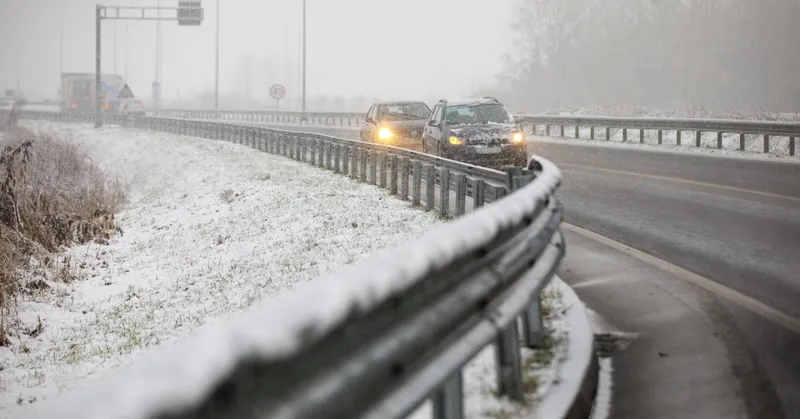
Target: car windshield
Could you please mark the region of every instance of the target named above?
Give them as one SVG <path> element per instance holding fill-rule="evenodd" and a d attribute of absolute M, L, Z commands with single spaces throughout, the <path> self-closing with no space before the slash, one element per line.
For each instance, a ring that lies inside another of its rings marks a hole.
<path fill-rule="evenodd" d="M 473 124 L 500 123 L 513 123 L 513 119 L 503 105 L 494 103 L 496 104 L 477 104 L 448 106 L 446 112 L 446 124 L 450 125 Z"/>
<path fill-rule="evenodd" d="M 427 119 L 430 114 L 430 108 L 424 103 L 399 103 L 395 104 L 389 104 L 379 105 L 378 110 L 378 120 L 387 121 L 397 121 L 408 120 Z"/>

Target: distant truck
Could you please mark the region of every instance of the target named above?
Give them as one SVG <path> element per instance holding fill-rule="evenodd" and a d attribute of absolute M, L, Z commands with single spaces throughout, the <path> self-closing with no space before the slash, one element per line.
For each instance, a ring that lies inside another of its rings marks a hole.
<path fill-rule="evenodd" d="M 95 73 L 61 73 L 60 104 L 62 112 L 94 112 L 96 85 Z M 122 76 L 111 74 L 103 74 L 101 78 L 101 110 L 108 112 L 115 112 L 121 99 L 133 99 L 135 95 Z"/>

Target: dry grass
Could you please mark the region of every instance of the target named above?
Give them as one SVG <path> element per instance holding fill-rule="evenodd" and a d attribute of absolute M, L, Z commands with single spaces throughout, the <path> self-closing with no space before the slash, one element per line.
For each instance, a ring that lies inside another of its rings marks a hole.
<path fill-rule="evenodd" d="M 124 201 L 123 189 L 118 182 L 109 180 L 78 146 L 59 139 L 16 128 L 9 132 L 5 139 L 0 139 L 0 310 L 0 345 L 7 344 L 6 332 L 17 296 L 21 291 L 32 292 L 47 288 L 47 281 L 67 282 L 74 279 L 74 270 L 68 259 L 59 260 L 56 253 L 73 244 L 84 244 L 93 240 L 102 243 L 119 230 L 115 222 L 115 214 Z M 24 275 L 34 262 L 48 270 L 38 270 L 35 275 Z"/>

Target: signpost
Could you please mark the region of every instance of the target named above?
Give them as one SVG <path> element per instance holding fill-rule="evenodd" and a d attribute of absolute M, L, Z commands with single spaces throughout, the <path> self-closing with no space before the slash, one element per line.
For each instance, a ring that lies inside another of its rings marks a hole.
<path fill-rule="evenodd" d="M 276 110 L 279 109 L 280 100 L 284 98 L 286 91 L 285 86 L 279 84 L 275 84 L 270 87 L 270 96 L 276 100 Z"/>
<path fill-rule="evenodd" d="M 102 126 L 101 98 L 101 21 L 106 20 L 152 20 L 159 21 L 166 20 L 177 21 L 180 26 L 196 26 L 201 25 L 204 15 L 201 0 L 179 0 L 178 7 L 153 7 L 131 6 L 105 6 L 100 4 L 96 4 L 96 74 L 95 109 L 94 116 L 96 129 Z M 161 88 L 157 81 L 152 84 L 154 98 L 160 97 Z M 174 12 L 173 16 L 161 16 L 160 11 Z"/>

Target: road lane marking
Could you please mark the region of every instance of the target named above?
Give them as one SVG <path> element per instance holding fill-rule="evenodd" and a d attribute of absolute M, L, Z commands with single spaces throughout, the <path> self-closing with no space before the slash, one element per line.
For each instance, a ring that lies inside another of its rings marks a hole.
<path fill-rule="evenodd" d="M 562 222 L 562 226 L 568 230 L 605 245 L 676 276 L 705 290 L 730 301 L 800 336 L 800 320 L 755 299 L 695 273 L 643 252 L 609 238 L 574 225 Z"/>
<path fill-rule="evenodd" d="M 666 176 L 655 175 L 612 169 L 601 168 L 592 166 L 558 163 L 558 167 L 567 167 L 611 173 L 639 177 L 668 181 L 706 187 L 764 196 L 773 198 L 790 200 L 800 202 L 800 197 L 796 197 L 748 189 L 697 181 Z"/>

